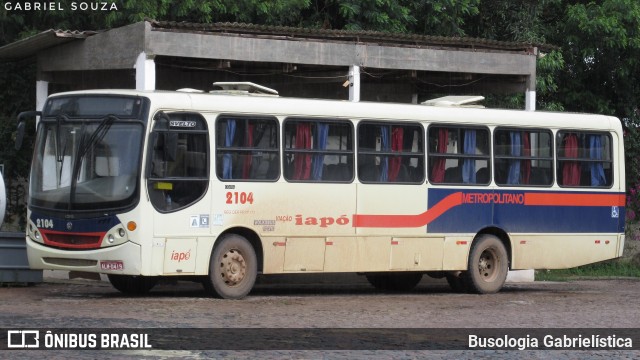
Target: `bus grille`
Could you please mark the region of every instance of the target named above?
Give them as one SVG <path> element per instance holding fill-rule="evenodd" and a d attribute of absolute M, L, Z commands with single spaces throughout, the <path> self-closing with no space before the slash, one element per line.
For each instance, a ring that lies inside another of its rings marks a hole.
<path fill-rule="evenodd" d="M 42 231 L 45 245 L 58 248 L 71 249 L 96 249 L 100 247 L 104 233 L 75 233 L 53 232 L 48 232 Z"/>
<path fill-rule="evenodd" d="M 88 267 L 92 267 L 97 265 L 97 260 L 79 259 L 53 258 L 49 257 L 45 257 L 42 259 L 46 264 L 65 266 Z"/>

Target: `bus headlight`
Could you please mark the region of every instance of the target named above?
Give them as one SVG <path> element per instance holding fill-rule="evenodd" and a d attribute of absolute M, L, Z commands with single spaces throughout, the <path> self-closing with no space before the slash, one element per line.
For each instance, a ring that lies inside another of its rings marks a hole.
<path fill-rule="evenodd" d="M 109 243 L 113 243 L 115 240 L 115 238 L 113 234 L 109 234 L 107 239 Z"/>

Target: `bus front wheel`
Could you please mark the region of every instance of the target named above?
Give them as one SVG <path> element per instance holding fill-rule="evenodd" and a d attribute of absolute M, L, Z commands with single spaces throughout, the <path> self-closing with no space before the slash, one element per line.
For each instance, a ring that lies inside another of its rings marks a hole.
<path fill-rule="evenodd" d="M 468 270 L 464 273 L 466 277 L 465 282 L 471 292 L 483 294 L 496 293 L 501 289 L 505 282 L 508 270 L 508 257 L 506 249 L 504 245 L 496 236 L 485 234 L 476 239 L 472 245 L 468 263 Z"/>
<path fill-rule="evenodd" d="M 209 275 L 205 282 L 205 287 L 213 296 L 226 299 L 240 299 L 246 296 L 250 292 L 254 285 L 257 275 L 257 257 L 251 244 L 245 237 L 235 234 L 228 234 L 221 238 L 216 245 L 213 251 L 210 262 Z"/>

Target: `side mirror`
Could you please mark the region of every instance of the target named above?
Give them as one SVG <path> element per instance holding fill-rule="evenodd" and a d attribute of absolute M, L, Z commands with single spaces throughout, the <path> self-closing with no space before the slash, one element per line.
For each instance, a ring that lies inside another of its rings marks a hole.
<path fill-rule="evenodd" d="M 25 117 L 33 117 L 40 116 L 43 114 L 39 111 L 27 111 L 19 113 L 17 119 L 18 121 L 16 138 L 15 147 L 16 150 L 20 150 L 24 138 L 25 128 L 26 127 L 25 122 Z"/>
<path fill-rule="evenodd" d="M 22 146 L 25 130 L 26 125 L 24 121 L 20 121 L 17 126 L 17 130 L 15 144 L 15 148 L 16 150 L 20 150 Z"/>

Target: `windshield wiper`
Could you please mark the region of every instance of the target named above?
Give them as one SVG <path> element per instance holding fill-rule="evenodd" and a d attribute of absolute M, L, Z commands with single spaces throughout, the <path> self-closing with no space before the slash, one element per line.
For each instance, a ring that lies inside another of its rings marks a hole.
<path fill-rule="evenodd" d="M 83 130 L 80 142 L 77 154 L 75 158 L 71 180 L 69 210 L 71 210 L 72 205 L 75 201 L 77 182 L 82 160 L 88 152 L 95 144 L 100 142 L 104 138 L 115 121 L 119 121 L 119 118 L 110 114 L 105 117 L 87 139 Z"/>
<path fill-rule="evenodd" d="M 56 117 L 56 158 L 57 162 L 63 162 L 64 157 L 64 153 L 61 153 L 60 149 L 61 135 L 61 125 L 62 121 L 68 121 L 69 119 L 67 115 L 63 114 L 58 114 Z"/>

